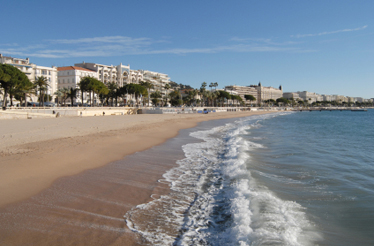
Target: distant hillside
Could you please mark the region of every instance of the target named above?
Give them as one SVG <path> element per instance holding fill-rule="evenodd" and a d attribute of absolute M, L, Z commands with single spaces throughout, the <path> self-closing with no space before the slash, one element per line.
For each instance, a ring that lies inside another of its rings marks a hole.
<path fill-rule="evenodd" d="M 171 87 L 171 88 L 176 89 L 194 89 L 189 85 L 187 85 L 179 84 L 173 81 L 170 81 L 169 83 Z"/>

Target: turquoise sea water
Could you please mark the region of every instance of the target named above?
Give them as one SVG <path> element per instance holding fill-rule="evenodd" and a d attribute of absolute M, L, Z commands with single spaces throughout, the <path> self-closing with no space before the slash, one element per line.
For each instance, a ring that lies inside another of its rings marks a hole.
<path fill-rule="evenodd" d="M 218 121 L 214 123 L 204 123 L 189 133 L 191 139 L 183 137 L 185 158 L 178 161 L 178 167 L 168 171 L 160 181 L 170 184 L 172 192 L 147 204 L 140 205 L 126 216 L 129 227 L 140 233 L 153 245 L 374 245 L 374 133 L 373 125 L 374 110 L 366 112 L 341 111 L 281 113 L 270 115 L 255 116 L 241 119 Z M 137 220 L 137 216 L 146 214 L 151 218 Z M 150 224 L 152 220 L 160 223 Z"/>

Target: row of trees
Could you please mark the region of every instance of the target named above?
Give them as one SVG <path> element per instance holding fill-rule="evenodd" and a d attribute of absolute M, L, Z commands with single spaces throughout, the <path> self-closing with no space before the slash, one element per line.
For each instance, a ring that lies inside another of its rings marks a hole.
<path fill-rule="evenodd" d="M 182 97 L 181 91 L 176 90 L 168 94 L 171 85 L 167 84 L 162 88 L 158 88 L 162 91 L 157 90 L 150 94 L 150 90 L 154 88 L 150 82 L 142 82 L 139 84 L 128 84 L 122 87 L 118 87 L 117 83 L 110 83 L 106 85 L 100 81 L 92 77 L 83 77 L 78 85 L 80 88 L 60 88 L 55 92 L 58 102 L 62 102 L 66 106 L 66 101 L 69 97 L 72 105 L 75 99 L 80 91 L 81 101 L 84 101 L 83 95 L 88 93 L 90 105 L 94 103 L 95 94 L 98 96 L 103 104 L 112 105 L 118 105 L 118 98 L 122 98 L 126 95 L 131 94 L 135 96 L 135 100 L 138 105 L 139 97 L 143 98 L 143 105 L 148 97 L 148 104 L 151 100 L 154 105 L 163 106 L 169 103 L 174 106 L 179 106 L 185 104 L 193 106 L 220 106 L 227 105 L 230 100 L 236 105 L 244 103 L 241 97 L 237 95 L 230 95 L 227 91 L 206 90 L 207 83 L 203 82 L 200 90 L 196 89 L 190 90 L 186 96 Z M 46 100 L 50 101 L 50 96 L 45 93 L 48 88 L 48 82 L 46 78 L 41 76 L 37 78 L 34 83 L 30 82 L 26 75 L 14 66 L 4 64 L 0 64 L 0 84 L 3 91 L 3 106 L 7 105 L 8 94 L 11 101 L 11 105 L 13 105 L 13 98 L 26 103 L 26 98 L 31 96 L 32 94 L 39 95 L 39 101 L 42 106 Z M 216 88 L 218 85 L 217 81 L 214 83 L 210 83 L 209 88 Z M 246 100 L 255 100 L 254 96 L 246 95 Z M 163 90 L 165 90 L 165 96 L 163 97 Z M 201 99 L 196 99 L 199 94 Z"/>
<path fill-rule="evenodd" d="M 293 98 L 288 99 L 283 97 L 276 100 L 271 99 L 264 101 L 265 104 L 269 106 L 297 106 L 302 107 L 306 106 L 319 107 L 340 106 L 345 106 L 349 107 L 354 106 L 373 106 L 373 103 L 367 102 L 361 102 L 363 103 L 358 102 L 352 103 L 354 102 L 348 102 L 328 101 L 317 101 L 312 103 L 311 104 L 309 100 L 304 100 L 300 99 L 296 100 Z"/>

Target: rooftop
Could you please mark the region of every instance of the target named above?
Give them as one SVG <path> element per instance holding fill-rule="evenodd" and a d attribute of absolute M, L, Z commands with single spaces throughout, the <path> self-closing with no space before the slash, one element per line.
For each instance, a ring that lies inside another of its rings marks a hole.
<path fill-rule="evenodd" d="M 60 71 L 75 70 L 79 70 L 91 72 L 95 72 L 95 71 L 88 69 L 80 67 L 72 66 L 68 66 L 64 67 L 58 67 L 57 70 Z"/>

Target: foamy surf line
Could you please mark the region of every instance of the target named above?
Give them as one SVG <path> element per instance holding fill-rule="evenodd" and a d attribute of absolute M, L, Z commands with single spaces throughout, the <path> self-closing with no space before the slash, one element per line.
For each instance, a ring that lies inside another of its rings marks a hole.
<path fill-rule="evenodd" d="M 198 143 L 188 143 L 182 147 L 186 158 L 177 161 L 178 166 L 168 171 L 160 182 L 169 184 L 171 190 L 170 194 L 162 196 L 148 203 L 140 205 L 128 212 L 125 216 L 128 227 L 132 230 L 142 235 L 149 244 L 154 245 L 266 245 L 312 245 L 321 237 L 314 233 L 313 225 L 308 219 L 302 206 L 295 202 L 280 199 L 266 187 L 257 184 L 247 165 L 251 160 L 250 152 L 267 147 L 248 139 L 243 136 L 250 134 L 250 129 L 261 127 L 261 122 L 285 114 L 278 114 L 253 116 L 234 121 L 230 123 L 207 130 L 192 132 L 190 136 L 203 141 Z"/>

